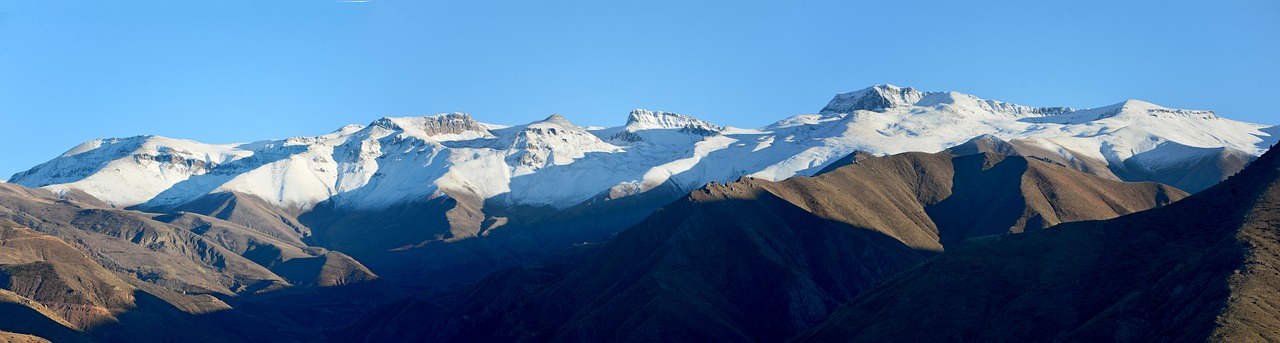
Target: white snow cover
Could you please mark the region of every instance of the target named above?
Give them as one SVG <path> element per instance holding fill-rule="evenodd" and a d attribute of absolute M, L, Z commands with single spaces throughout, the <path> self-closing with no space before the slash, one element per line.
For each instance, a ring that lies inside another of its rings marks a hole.
<path fill-rule="evenodd" d="M 649 129 L 695 129 L 716 132 L 720 132 L 723 128 L 708 122 L 691 117 L 669 112 L 657 111 L 651 111 L 643 109 L 635 109 L 629 114 L 627 122 L 623 129 L 630 131 L 637 131 Z"/>
<path fill-rule="evenodd" d="M 1045 108 L 1021 106 L 953 92 L 923 92 L 887 84 L 838 95 L 818 114 L 797 115 L 758 129 L 723 127 L 680 114 L 639 109 L 631 112 L 623 126 L 608 128 L 581 128 L 558 114 L 530 124 L 509 126 L 480 123 L 460 112 L 425 117 L 381 118 L 366 126 L 349 125 L 327 135 L 241 144 L 211 144 L 152 136 L 94 140 L 75 147 L 59 157 L 14 176 L 9 182 L 55 190 L 77 188 L 117 206 L 180 204 L 209 193 L 233 191 L 257 195 L 282 207 L 307 208 L 327 199 L 345 208 L 377 208 L 444 195 L 468 195 L 507 203 L 567 207 L 601 196 L 619 199 L 667 184 L 690 190 L 712 181 L 730 181 L 745 175 L 774 180 L 814 173 L 830 162 L 856 150 L 882 155 L 911 151 L 937 152 L 986 133 L 1006 140 L 1023 139 L 1051 151 L 1117 163 L 1130 159 L 1156 167 L 1226 147 L 1256 156 L 1276 140 L 1274 126 L 1227 120 L 1209 111 L 1178 110 L 1134 100 L 1095 109 Z"/>

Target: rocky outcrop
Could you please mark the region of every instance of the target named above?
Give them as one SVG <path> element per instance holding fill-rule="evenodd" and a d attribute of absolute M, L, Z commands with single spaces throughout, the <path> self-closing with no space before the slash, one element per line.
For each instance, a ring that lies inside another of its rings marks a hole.
<path fill-rule="evenodd" d="M 433 136 L 449 134 L 459 134 L 467 132 L 479 132 L 488 133 L 488 127 L 472 118 L 469 114 L 458 112 L 444 114 L 424 117 L 402 118 L 392 118 L 386 117 L 373 121 L 370 126 L 378 127 L 389 130 L 409 130 L 422 133 L 428 136 Z"/>

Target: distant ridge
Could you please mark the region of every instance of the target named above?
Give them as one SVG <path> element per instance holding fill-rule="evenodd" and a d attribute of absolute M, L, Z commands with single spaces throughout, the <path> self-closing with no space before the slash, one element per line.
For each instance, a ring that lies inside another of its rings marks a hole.
<path fill-rule="evenodd" d="M 233 192 L 258 196 L 275 206 L 305 211 L 324 201 L 347 209 L 374 210 L 445 196 L 479 198 L 511 206 L 526 205 L 569 208 L 604 194 L 633 195 L 668 186 L 685 193 L 708 182 L 726 182 L 745 175 L 776 181 L 797 175 L 812 175 L 856 150 L 879 156 L 909 151 L 938 152 L 982 135 L 1020 145 L 1024 155 L 1091 166 L 1085 172 L 1128 181 L 1161 181 L 1195 192 L 1235 172 L 1275 140 L 1276 126 L 1231 121 L 1209 111 L 1172 109 L 1136 100 L 1093 109 L 1022 106 L 955 92 L 926 92 L 888 84 L 836 95 L 818 114 L 793 116 L 759 129 L 725 127 L 676 113 L 635 109 L 620 127 L 586 130 L 558 113 L 532 123 L 510 126 L 481 123 L 463 112 L 423 117 L 381 118 L 366 125 L 348 125 L 327 135 L 219 145 L 154 136 L 92 140 L 52 160 L 15 175 L 8 181 L 29 187 L 76 188 L 115 206 L 173 207 L 212 193 Z M 560 187 L 539 187 L 567 177 L 576 182 Z"/>

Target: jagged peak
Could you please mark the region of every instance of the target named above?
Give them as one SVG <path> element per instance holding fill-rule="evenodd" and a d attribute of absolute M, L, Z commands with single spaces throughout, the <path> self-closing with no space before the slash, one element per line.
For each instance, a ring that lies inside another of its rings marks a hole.
<path fill-rule="evenodd" d="M 627 122 L 623 129 L 612 136 L 610 140 L 634 142 L 645 140 L 638 132 L 646 130 L 677 130 L 684 133 L 701 136 L 714 136 L 723 132 L 725 128 L 693 117 L 671 112 L 657 111 L 652 111 L 644 109 L 636 109 L 630 112 Z"/>
<path fill-rule="evenodd" d="M 458 134 L 469 132 L 488 133 L 488 127 L 472 118 L 469 114 L 461 112 L 452 112 L 420 117 L 383 117 L 373 122 L 368 126 L 390 130 L 401 131 L 426 137 L 450 134 Z"/>
<path fill-rule="evenodd" d="M 441 113 L 430 116 L 424 117 L 426 118 L 438 120 L 447 120 L 470 121 L 475 121 L 472 116 L 467 113 L 463 112 L 451 112 L 447 113 Z"/>
<path fill-rule="evenodd" d="M 1023 117 L 1033 116 L 1038 117 L 1059 115 L 1075 112 L 1075 109 L 1067 107 L 1031 107 L 993 100 L 984 99 L 968 94 L 950 91 L 942 92 L 922 92 L 910 87 L 900 87 L 889 84 L 883 84 L 870 87 L 857 91 L 837 94 L 819 113 L 826 115 L 855 112 L 860 110 L 864 111 L 883 112 L 890 108 L 914 106 L 928 107 L 939 106 L 959 106 L 977 108 L 986 112 Z"/>
<path fill-rule="evenodd" d="M 888 108 L 912 105 L 921 100 L 925 94 L 910 87 L 904 88 L 889 84 L 880 84 L 856 91 L 837 94 L 819 113 L 826 114 L 851 113 L 858 110 L 873 111 L 882 111 Z"/>
<path fill-rule="evenodd" d="M 367 127 L 374 127 L 386 129 L 391 130 L 397 130 L 402 129 L 395 120 L 395 118 L 387 116 L 385 116 L 371 122 Z"/>
<path fill-rule="evenodd" d="M 676 129 L 695 128 L 718 132 L 724 129 L 722 127 L 693 117 L 672 112 L 658 111 L 654 111 L 643 109 L 635 109 L 630 112 L 626 124 L 626 128 L 630 130 L 649 129 Z"/>
<path fill-rule="evenodd" d="M 912 87 L 902 87 L 895 85 L 886 83 L 882 84 L 873 85 L 857 91 L 846 93 L 860 93 L 873 92 L 883 94 L 889 93 L 910 92 L 918 92 Z"/>

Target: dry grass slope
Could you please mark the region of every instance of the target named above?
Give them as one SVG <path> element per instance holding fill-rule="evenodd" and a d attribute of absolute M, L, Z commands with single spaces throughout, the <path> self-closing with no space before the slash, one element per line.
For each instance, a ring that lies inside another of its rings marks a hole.
<path fill-rule="evenodd" d="M 1213 187 L 1171 205 L 1110 220 L 1067 223 L 1033 234 L 989 237 L 967 242 L 861 295 L 821 325 L 796 339 L 803 342 L 864 341 L 1119 341 L 1280 341 L 1280 236 L 1280 152 L 1270 151 L 1242 172 Z"/>

